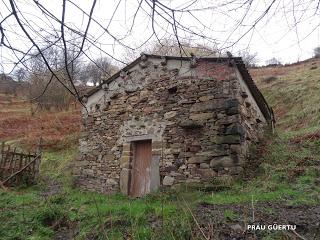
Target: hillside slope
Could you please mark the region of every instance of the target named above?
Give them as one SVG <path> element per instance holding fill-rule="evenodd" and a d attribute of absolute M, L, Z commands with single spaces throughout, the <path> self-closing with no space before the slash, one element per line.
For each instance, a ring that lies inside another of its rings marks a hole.
<path fill-rule="evenodd" d="M 286 131 L 301 131 L 309 129 L 312 130 L 320 125 L 320 59 L 310 59 L 304 62 L 287 66 L 269 67 L 258 68 L 249 70 L 252 76 L 259 88 L 265 96 L 267 101 L 274 110 L 275 115 L 277 122 L 277 128 Z"/>

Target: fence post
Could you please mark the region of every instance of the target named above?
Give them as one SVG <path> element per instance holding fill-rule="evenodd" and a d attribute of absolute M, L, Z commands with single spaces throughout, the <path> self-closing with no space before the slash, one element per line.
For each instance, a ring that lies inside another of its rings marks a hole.
<path fill-rule="evenodd" d="M 24 155 L 21 154 L 19 160 L 19 169 L 21 169 L 24 165 L 23 166 Z M 20 183 L 23 179 L 21 175 L 20 175 L 18 180 Z"/>
<path fill-rule="evenodd" d="M 7 171 L 6 166 L 9 159 L 10 149 L 10 145 L 8 145 L 8 147 L 5 153 L 3 164 L 3 172 L 2 174 L 4 178 Z"/>
<path fill-rule="evenodd" d="M 16 164 L 14 160 L 15 156 L 16 149 L 15 147 L 12 153 L 11 151 L 11 159 L 8 161 L 10 161 L 9 164 L 9 168 L 7 170 L 7 174 L 8 172 L 9 176 L 13 173 L 15 172 L 15 166 Z"/>
<path fill-rule="evenodd" d="M 3 170 L 2 167 L 3 169 L 4 161 L 4 151 L 5 143 L 4 140 L 1 144 L 1 148 L 0 159 L 0 180 L 2 175 Z"/>
<path fill-rule="evenodd" d="M 35 181 L 37 177 L 38 179 L 39 174 L 41 158 L 42 158 L 42 151 L 43 143 L 43 139 L 44 138 L 40 137 L 37 149 L 37 153 L 35 154 L 38 159 L 37 158 L 34 164 L 34 179 Z"/>
<path fill-rule="evenodd" d="M 41 137 L 40 137 L 37 148 L 37 153 L 40 154 L 42 153 L 43 142 L 43 138 Z"/>

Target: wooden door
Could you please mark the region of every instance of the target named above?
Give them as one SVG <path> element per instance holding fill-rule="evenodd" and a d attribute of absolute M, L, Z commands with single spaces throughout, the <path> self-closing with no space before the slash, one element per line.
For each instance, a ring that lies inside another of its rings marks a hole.
<path fill-rule="evenodd" d="M 151 140 L 148 140 L 144 141 L 138 141 L 133 143 L 133 160 L 131 184 L 130 195 L 134 197 L 139 197 L 145 195 L 145 194 L 150 192 L 150 178 L 151 156 Z"/>

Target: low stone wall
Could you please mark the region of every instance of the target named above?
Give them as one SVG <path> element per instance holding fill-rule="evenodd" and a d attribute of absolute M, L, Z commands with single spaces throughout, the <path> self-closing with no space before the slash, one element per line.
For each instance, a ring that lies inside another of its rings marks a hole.
<path fill-rule="evenodd" d="M 152 152 L 154 164 L 159 169 L 161 185 L 169 185 L 193 182 L 210 182 L 214 176 L 228 174 L 239 174 L 242 170 L 249 145 L 258 141 L 258 134 L 265 124 L 265 120 L 259 115 L 253 102 L 241 85 L 235 68 L 225 63 L 199 63 L 196 68 L 190 68 L 170 69 L 169 63 L 156 65 L 147 61 L 144 64 L 130 73 L 123 74 L 119 82 L 130 82 L 130 89 L 124 84 L 120 84 L 111 90 L 106 87 L 106 96 L 91 109 L 90 113 L 83 116 L 84 130 L 79 146 L 80 158 L 76 161 L 75 170 L 75 179 L 77 184 L 89 190 L 94 190 L 106 193 L 111 193 L 120 189 L 124 193 L 128 192 L 131 164 L 130 142 L 138 140 L 152 139 Z"/>

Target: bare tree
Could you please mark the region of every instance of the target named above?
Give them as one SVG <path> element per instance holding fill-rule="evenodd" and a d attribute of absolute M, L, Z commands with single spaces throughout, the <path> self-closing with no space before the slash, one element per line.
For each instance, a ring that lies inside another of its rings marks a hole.
<path fill-rule="evenodd" d="M 320 47 L 316 47 L 314 50 L 314 57 L 316 58 L 320 58 Z"/>
<path fill-rule="evenodd" d="M 79 75 L 80 67 L 77 59 L 75 59 L 72 51 L 66 55 L 74 61 L 67 65 L 67 70 L 65 67 L 65 63 L 63 55 L 63 49 L 55 45 L 47 49 L 40 54 L 35 52 L 34 57 L 30 59 L 26 65 L 29 71 L 27 80 L 29 83 L 31 100 L 37 103 L 41 109 L 49 110 L 53 107 L 60 110 L 68 108 L 72 97 L 68 92 L 66 87 L 71 88 L 69 79 L 70 75 L 74 81 L 77 75 Z M 51 67 L 51 71 L 49 71 L 41 55 L 45 56 L 47 62 Z M 73 86 L 74 82 L 72 82 Z"/>
<path fill-rule="evenodd" d="M 109 59 L 105 57 L 106 58 L 99 58 L 94 61 L 95 62 L 90 62 L 82 68 L 81 74 L 80 81 L 85 84 L 91 83 L 95 86 L 96 86 L 101 83 L 102 80 L 107 78 L 119 70 L 118 67 L 114 66 Z"/>
<path fill-rule="evenodd" d="M 274 57 L 266 61 L 266 65 L 269 66 L 275 66 L 283 64 L 281 62 L 281 61 Z"/>
<path fill-rule="evenodd" d="M 15 71 L 13 75 L 15 76 L 15 78 L 18 82 L 22 82 L 26 80 L 27 76 L 27 72 L 26 72 L 25 68 L 21 67 L 19 68 Z"/>
<path fill-rule="evenodd" d="M 218 57 L 222 55 L 214 46 L 206 46 L 202 44 L 196 43 L 192 43 L 191 39 L 181 41 L 179 46 L 175 40 L 171 38 L 162 39 L 160 43 L 156 41 L 149 43 L 142 51 L 143 53 L 159 55 L 166 56 L 179 56 L 190 57 L 193 55 L 197 57 Z M 134 60 L 139 56 L 141 52 L 129 50 L 127 50 L 123 60 L 130 62 Z M 183 47 L 184 52 L 179 52 L 181 51 L 180 47 Z"/>
<path fill-rule="evenodd" d="M 16 90 L 18 85 L 11 77 L 5 74 L 0 74 L 0 93 L 6 94 L 7 95 L 12 94 L 16 94 Z"/>
<path fill-rule="evenodd" d="M 187 42 L 186 40 L 180 41 L 180 46 L 178 45 L 174 39 L 163 39 L 160 43 L 156 42 L 148 49 L 145 51 L 155 54 L 167 56 L 185 56 L 190 57 L 192 54 L 201 57 L 215 57 L 219 56 L 219 52 L 218 51 L 215 47 L 211 47 L 207 46 L 197 43 L 192 43 L 190 39 Z M 180 47 L 184 48 L 182 53 Z"/>
<path fill-rule="evenodd" d="M 247 67 L 254 67 L 256 66 L 258 61 L 257 56 L 257 52 L 253 53 L 251 53 L 248 51 L 241 51 L 237 54 L 240 56 Z"/>

